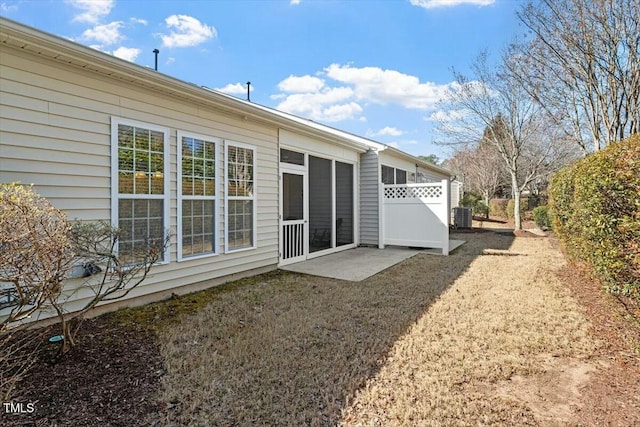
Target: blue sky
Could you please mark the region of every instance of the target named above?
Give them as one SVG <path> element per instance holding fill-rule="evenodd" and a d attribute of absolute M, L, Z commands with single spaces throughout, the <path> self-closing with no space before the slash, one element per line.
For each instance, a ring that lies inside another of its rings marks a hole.
<path fill-rule="evenodd" d="M 434 154 L 447 157 L 448 149 L 432 144 L 432 116 L 439 113 L 437 103 L 453 80 L 452 68 L 465 73 L 481 49 L 487 49 L 496 59 L 501 49 L 516 36 L 525 33 L 514 14 L 523 3 L 516 0 L 355 0 L 329 1 L 310 0 L 252 1 L 246 0 L 176 1 L 115 0 L 0 0 L 0 15 L 101 50 L 144 66 L 154 66 L 153 48 L 159 48 L 159 71 L 183 80 L 245 98 L 247 80 L 252 82 L 251 100 L 395 146 L 414 155 Z"/>

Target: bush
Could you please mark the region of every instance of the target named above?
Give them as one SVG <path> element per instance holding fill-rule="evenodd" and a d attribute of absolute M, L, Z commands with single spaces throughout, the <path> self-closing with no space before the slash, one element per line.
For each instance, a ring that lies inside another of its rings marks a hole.
<path fill-rule="evenodd" d="M 461 205 L 464 207 L 469 207 L 473 208 L 474 206 L 477 202 L 482 200 L 481 196 L 475 193 L 469 192 L 465 192 L 461 201 Z"/>
<path fill-rule="evenodd" d="M 485 202 L 483 201 L 481 196 L 475 193 L 469 192 L 465 192 L 461 202 L 462 207 L 468 207 L 472 208 L 472 214 L 476 216 L 488 216 L 489 209 Z"/>
<path fill-rule="evenodd" d="M 538 227 L 542 229 L 551 229 L 551 221 L 549 217 L 548 208 L 547 206 L 543 205 L 537 207 L 533 209 L 533 218 Z"/>
<path fill-rule="evenodd" d="M 476 202 L 476 203 L 473 207 L 473 214 L 477 216 L 483 216 L 487 218 L 488 218 L 489 212 L 489 208 L 483 200 L 480 200 Z"/>
<path fill-rule="evenodd" d="M 489 205 L 489 210 L 492 216 L 503 218 L 507 218 L 507 209 L 508 199 L 491 199 Z"/>
<path fill-rule="evenodd" d="M 552 177 L 549 190 L 549 204 L 553 227 L 571 259 L 586 263 L 605 285 L 608 291 L 616 295 L 628 295 L 640 300 L 640 134 L 636 134 L 627 140 L 612 144 L 607 148 L 591 155 L 562 170 Z"/>
<path fill-rule="evenodd" d="M 15 385 L 25 376 L 35 360 L 34 343 L 38 341 L 33 334 L 17 330 L 24 327 L 22 321 L 35 314 L 60 296 L 62 282 L 73 257 L 72 245 L 70 239 L 70 227 L 63 213 L 54 207 L 30 187 L 12 183 L 8 184 L 0 183 L 0 281 L 2 285 L 0 297 L 0 400 L 5 402 L 11 399 Z"/>

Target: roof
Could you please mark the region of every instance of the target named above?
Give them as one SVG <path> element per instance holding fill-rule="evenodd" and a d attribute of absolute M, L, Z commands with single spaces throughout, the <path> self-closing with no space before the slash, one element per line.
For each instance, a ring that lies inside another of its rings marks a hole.
<path fill-rule="evenodd" d="M 8 46 L 56 61 L 74 66 L 118 80 L 134 84 L 137 86 L 201 104 L 228 113 L 237 114 L 246 119 L 269 124 L 348 147 L 358 152 L 389 150 L 398 156 L 411 160 L 421 167 L 452 176 L 450 171 L 427 162 L 407 153 L 383 143 L 271 108 L 222 93 L 205 87 L 190 83 L 151 69 L 121 59 L 97 50 L 5 18 L 0 17 L 0 42 Z"/>

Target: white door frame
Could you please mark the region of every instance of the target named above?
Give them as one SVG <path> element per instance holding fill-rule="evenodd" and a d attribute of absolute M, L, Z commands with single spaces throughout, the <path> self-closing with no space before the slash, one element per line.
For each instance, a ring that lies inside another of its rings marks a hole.
<path fill-rule="evenodd" d="M 308 231 L 308 175 L 305 166 L 300 166 L 290 165 L 284 166 L 281 162 L 279 173 L 279 234 L 280 238 L 279 247 L 279 265 L 285 265 L 306 260 L 309 252 Z M 283 216 L 284 196 L 284 174 L 289 174 L 302 176 L 303 180 L 303 218 L 298 220 L 288 220 Z M 295 255 L 284 258 L 285 254 L 290 253 L 292 249 L 285 246 L 291 242 L 286 241 L 292 238 L 286 239 L 287 233 L 285 233 L 286 228 L 289 232 L 294 233 L 294 238 L 301 239 L 296 242 L 296 247 L 293 251 Z"/>

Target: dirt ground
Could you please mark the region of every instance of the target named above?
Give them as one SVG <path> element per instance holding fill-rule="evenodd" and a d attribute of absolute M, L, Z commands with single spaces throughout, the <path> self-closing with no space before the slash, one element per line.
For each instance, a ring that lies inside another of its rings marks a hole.
<path fill-rule="evenodd" d="M 155 425 L 425 425 L 538 425 L 613 426 L 640 425 L 640 366 L 638 329 L 628 327 L 628 310 L 602 294 L 597 286 L 566 264 L 553 238 L 530 238 L 488 231 L 451 236 L 469 242 L 448 257 L 420 254 L 369 279 L 356 283 L 281 272 L 267 274 L 214 290 L 97 318 L 85 325 L 78 350 L 51 364 L 52 347 L 45 347 L 32 374 L 20 386 L 16 402 L 36 402 L 34 414 L 0 414 L 0 425 L 71 425 L 94 426 Z"/>

